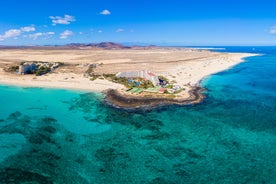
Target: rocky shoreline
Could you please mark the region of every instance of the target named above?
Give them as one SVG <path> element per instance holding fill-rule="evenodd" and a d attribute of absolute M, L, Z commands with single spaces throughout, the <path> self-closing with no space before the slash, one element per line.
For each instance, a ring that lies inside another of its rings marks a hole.
<path fill-rule="evenodd" d="M 110 89 L 105 91 L 104 93 L 105 95 L 104 102 L 113 107 L 128 110 L 147 110 L 159 107 L 170 105 L 191 105 L 200 103 L 204 100 L 205 96 L 202 93 L 203 90 L 204 92 L 204 88 L 198 86 L 194 86 L 188 93 L 189 93 L 189 97 L 184 99 L 179 98 L 157 97 L 141 97 L 130 95 L 123 94 L 118 91 L 119 90 Z"/>

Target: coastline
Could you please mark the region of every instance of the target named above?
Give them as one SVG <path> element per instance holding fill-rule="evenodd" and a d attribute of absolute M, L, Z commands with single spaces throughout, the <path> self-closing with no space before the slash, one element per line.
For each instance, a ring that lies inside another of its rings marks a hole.
<path fill-rule="evenodd" d="M 180 105 L 180 106 L 197 104 L 202 102 L 203 101 L 205 97 L 202 93 L 203 90 L 204 92 L 204 88 L 198 86 L 194 86 L 188 91 L 189 97 L 184 98 L 180 98 L 158 97 L 143 97 L 128 95 L 122 93 L 118 90 L 110 89 L 104 92 L 105 96 L 104 101 L 109 105 L 116 108 L 128 110 L 142 110 L 140 109 L 146 110 L 171 105 Z"/>
<path fill-rule="evenodd" d="M 139 50 L 129 51 L 126 56 L 132 59 L 114 59 L 110 60 L 104 59 L 102 61 L 107 69 L 115 69 L 121 66 L 123 62 L 127 61 L 125 69 L 130 69 L 137 64 L 142 67 L 146 67 L 153 68 L 153 70 L 157 75 L 164 76 L 179 85 L 184 86 L 187 88 L 182 94 L 178 95 L 174 98 L 164 96 L 162 97 L 154 95 L 152 97 L 140 96 L 125 93 L 121 93 L 126 89 L 123 85 L 109 81 L 105 79 L 97 79 L 92 81 L 88 78 L 83 76 L 81 65 L 85 65 L 83 61 L 69 63 L 75 66 L 68 71 L 59 70 L 42 76 L 26 75 L 21 75 L 11 74 L 4 71 L 2 67 L 0 71 L 0 83 L 6 85 L 11 85 L 27 87 L 60 88 L 58 89 L 70 89 L 82 91 L 99 92 L 103 93 L 105 96 L 104 100 L 106 103 L 118 108 L 128 109 L 151 108 L 156 106 L 173 105 L 187 105 L 196 104 L 202 102 L 205 97 L 201 92 L 204 90 L 200 85 L 200 81 L 213 74 L 229 69 L 238 64 L 245 61 L 246 56 L 247 57 L 257 56 L 259 54 L 241 53 L 218 53 L 206 51 L 185 50 L 187 49 L 179 50 L 171 49 L 165 50 L 155 49 L 157 50 L 143 51 Z M 128 60 L 135 59 L 131 54 L 137 54 L 137 53 L 146 55 L 140 60 L 144 60 L 148 58 L 152 59 L 153 61 L 147 63 L 137 60 L 137 63 L 128 63 Z M 157 56 L 161 54 L 165 55 L 171 60 L 169 61 L 165 60 L 161 62 Z M 123 51 L 104 51 L 103 55 L 116 54 L 122 52 Z M 1 56 L 10 56 L 4 51 L 0 51 L 0 63 L 1 61 Z M 2 64 L 7 64 L 6 60 L 4 57 Z M 103 67 L 102 71 L 106 72 L 105 68 Z M 157 68 L 162 65 L 166 67 Z"/>
<path fill-rule="evenodd" d="M 184 94 L 187 96 L 182 96 L 174 98 L 164 97 L 151 97 L 143 96 L 141 97 L 124 93 L 119 90 L 109 89 L 104 92 L 105 96 L 104 101 L 109 105 L 113 107 L 128 110 L 145 110 L 170 105 L 177 105 L 182 106 L 189 105 L 193 105 L 201 103 L 205 99 L 205 95 L 202 92 L 206 90 L 205 88 L 201 86 L 201 82 L 206 78 L 216 73 L 231 69 L 231 68 L 240 63 L 245 61 L 247 57 L 259 56 L 261 54 L 238 53 L 240 55 L 236 55 L 233 60 L 235 62 L 229 62 L 227 66 L 223 69 L 218 69 L 204 76 L 197 81 L 189 81 L 188 85 L 190 89 Z"/>
<path fill-rule="evenodd" d="M 56 74 L 50 74 L 50 76 L 41 76 L 40 79 L 34 79 L 34 76 L 19 76 L 9 75 L 8 77 L 6 73 L 4 77 L 3 78 L 2 71 L 0 71 L 0 84 L 24 87 L 34 87 L 43 88 L 64 89 L 83 91 L 92 92 L 97 92 L 101 93 L 106 90 L 111 88 L 114 89 L 118 89 L 123 87 L 122 85 L 111 82 L 107 80 L 96 79 L 96 80 L 91 82 L 87 78 L 80 76 L 76 76 L 76 75 L 72 73 L 72 74 L 63 75 L 59 74 L 55 75 Z M 73 76 L 75 77 L 70 79 L 69 76 Z"/>

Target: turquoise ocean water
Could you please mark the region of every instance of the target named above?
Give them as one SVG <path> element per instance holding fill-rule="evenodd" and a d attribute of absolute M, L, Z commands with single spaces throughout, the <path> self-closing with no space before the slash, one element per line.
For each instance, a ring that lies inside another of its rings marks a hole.
<path fill-rule="evenodd" d="M 226 47 L 221 51 L 262 53 L 262 56 L 247 58 L 247 62 L 241 63 L 233 68 L 208 77 L 202 81 L 202 86 L 207 88 L 206 94 L 207 98 L 202 104 L 181 107 L 172 106 L 147 112 L 128 112 L 112 108 L 102 104 L 102 94 L 53 89 L 15 87 L 0 85 L 0 183 L 22 183 L 26 182 L 39 183 L 134 183 L 157 184 L 215 183 L 238 184 L 242 183 L 271 184 L 276 183 L 276 47 Z"/>

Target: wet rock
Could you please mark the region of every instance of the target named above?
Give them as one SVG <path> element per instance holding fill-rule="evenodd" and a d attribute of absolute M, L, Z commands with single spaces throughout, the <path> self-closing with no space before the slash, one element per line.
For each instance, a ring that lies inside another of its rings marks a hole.
<path fill-rule="evenodd" d="M 101 124 L 103 124 L 99 119 L 95 118 L 84 117 L 84 119 L 90 122 Z"/>
<path fill-rule="evenodd" d="M 102 162 L 102 167 L 98 170 L 101 174 L 105 173 L 106 174 L 112 174 L 112 175 L 116 173 L 118 174 L 124 171 L 129 169 L 131 166 L 128 164 L 132 162 L 128 154 L 128 153 L 123 152 L 119 152 L 117 151 L 121 149 L 116 150 L 115 148 L 111 147 L 106 147 L 104 148 L 98 149 L 95 154 L 96 159 L 101 162 Z"/>
<path fill-rule="evenodd" d="M 29 137 L 29 141 L 34 144 L 40 144 L 45 143 L 43 142 L 55 144 L 55 140 L 54 142 L 51 137 L 48 135 L 40 133 L 32 133 Z"/>
<path fill-rule="evenodd" d="M 51 177 L 44 176 L 40 174 L 34 172 L 21 170 L 21 169 L 10 168 L 0 169 L 0 183 L 12 183 L 16 184 L 23 183 L 32 183 L 47 184 L 51 184 L 55 183 L 49 178 Z"/>
<path fill-rule="evenodd" d="M 41 130 L 47 133 L 53 134 L 56 133 L 57 130 L 55 130 L 57 129 L 51 126 L 45 126 L 41 128 Z"/>
<path fill-rule="evenodd" d="M 66 135 L 65 140 L 65 141 L 70 142 L 74 142 L 73 136 L 71 135 Z"/>
<path fill-rule="evenodd" d="M 169 134 L 165 132 L 155 131 L 151 134 L 147 135 L 143 137 L 143 139 L 152 140 L 160 140 L 167 139 L 171 136 Z"/>
<path fill-rule="evenodd" d="M 175 164 L 174 166 L 173 164 L 173 169 L 175 174 L 180 176 L 183 177 L 189 177 L 190 174 L 185 170 L 185 165 L 183 164 Z"/>
<path fill-rule="evenodd" d="M 43 156 L 49 160 L 60 160 L 61 158 L 61 157 L 52 153 L 49 153 L 45 152 L 44 151 Z"/>
<path fill-rule="evenodd" d="M 25 116 L 18 118 L 14 119 L 10 119 L 7 121 L 12 121 L 12 122 L 2 127 L 1 126 L 0 133 L 11 133 L 9 134 L 17 133 L 25 135 L 29 133 L 30 130 L 31 132 L 32 126 L 31 128 L 29 124 L 30 120 L 30 117 L 26 116 Z"/>
<path fill-rule="evenodd" d="M 18 118 L 22 115 L 22 113 L 18 111 L 15 112 L 10 114 L 8 118 L 6 119 L 10 120 L 14 120 Z"/>
<path fill-rule="evenodd" d="M 147 122 L 146 123 L 146 128 L 151 130 L 154 131 L 159 131 L 164 124 L 163 125 L 162 121 L 158 120 L 152 120 L 154 119 L 150 120 Z"/>
<path fill-rule="evenodd" d="M 73 100 L 73 101 L 69 103 L 71 106 L 69 108 L 70 111 L 76 110 L 80 110 L 86 113 L 92 112 L 91 111 L 91 107 L 96 106 L 94 105 L 99 105 L 99 98 L 96 94 L 92 93 L 85 93 L 87 94 L 82 94 L 79 96 L 80 97 Z"/>
<path fill-rule="evenodd" d="M 160 177 L 158 177 L 154 178 L 151 182 L 150 180 L 149 184 L 176 184 L 176 183 L 168 181 L 164 178 Z"/>
<path fill-rule="evenodd" d="M 95 157 L 99 160 L 105 162 L 109 162 L 115 160 L 116 156 L 115 149 L 110 147 L 106 147 L 108 148 L 102 148 L 97 150 L 95 154 Z"/>
<path fill-rule="evenodd" d="M 205 157 L 203 156 L 198 154 L 191 149 L 186 149 L 188 148 L 181 149 L 177 148 L 176 150 L 180 151 L 181 153 L 182 151 L 186 154 L 191 158 L 197 159 L 201 159 Z"/>
<path fill-rule="evenodd" d="M 28 116 L 23 116 L 23 117 L 17 120 L 16 122 L 19 123 L 23 124 L 23 126 L 26 125 L 31 122 L 31 118 Z"/>
<path fill-rule="evenodd" d="M 105 122 L 115 122 L 122 125 L 128 126 L 132 126 L 136 128 L 137 129 L 145 129 L 153 131 L 159 131 L 164 126 L 163 122 L 157 119 L 154 119 L 157 117 L 149 117 L 149 115 L 145 113 L 133 113 L 125 111 L 122 111 L 111 109 L 108 111 L 104 120 L 102 121 Z"/>
<path fill-rule="evenodd" d="M 41 119 L 42 122 L 48 124 L 52 123 L 57 122 L 57 120 L 51 117 L 45 117 Z"/>
<path fill-rule="evenodd" d="M 105 173 L 107 171 L 103 168 L 100 168 L 99 171 L 101 173 Z"/>
<path fill-rule="evenodd" d="M 13 163 L 17 166 L 20 166 L 20 168 L 24 168 L 26 167 L 26 163 L 29 163 L 29 166 L 27 166 L 28 169 L 30 165 L 32 169 L 32 165 L 36 167 L 37 169 L 45 171 L 47 173 L 52 173 L 52 169 L 56 169 L 59 167 L 59 163 L 61 159 L 61 156 L 54 152 L 50 150 L 44 150 L 40 148 L 34 148 L 27 153 L 26 154 L 18 155 L 14 158 L 18 160 L 16 163 Z M 25 162 L 21 162 L 22 159 Z"/>
<path fill-rule="evenodd" d="M 42 144 L 43 142 L 43 140 L 40 136 L 36 134 L 31 134 L 33 135 L 30 135 L 29 139 L 28 139 L 30 143 L 37 144 Z"/>
<path fill-rule="evenodd" d="M 148 120 L 148 117 L 145 118 L 145 117 L 141 115 L 142 116 L 138 116 L 140 117 L 130 119 L 129 124 L 133 125 L 134 126 L 138 129 L 146 129 L 154 131 L 158 130 L 156 131 L 160 130 L 163 125 L 163 123 L 161 121 L 153 119 Z"/>
<path fill-rule="evenodd" d="M 80 164 L 84 164 L 85 162 L 83 158 L 78 158 L 74 161 Z"/>

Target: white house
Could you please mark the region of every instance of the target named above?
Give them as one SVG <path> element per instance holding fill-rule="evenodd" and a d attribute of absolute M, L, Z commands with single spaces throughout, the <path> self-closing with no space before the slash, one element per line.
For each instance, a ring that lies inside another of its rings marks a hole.
<path fill-rule="evenodd" d="M 19 74 L 23 74 L 30 73 L 32 71 L 36 70 L 36 65 L 34 63 L 30 64 L 28 63 L 24 63 L 24 64 L 19 66 L 19 71 L 18 72 Z"/>
<path fill-rule="evenodd" d="M 143 78 L 143 79 L 151 81 L 154 86 L 160 85 L 159 84 L 159 80 L 158 76 L 157 76 L 153 73 L 147 70 L 143 70 L 141 71 L 134 71 L 124 72 L 120 72 L 116 74 L 116 77 L 120 77 L 133 78 Z"/>

